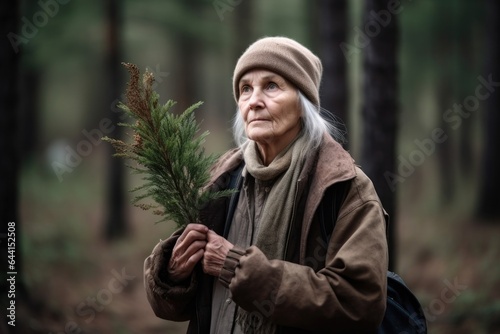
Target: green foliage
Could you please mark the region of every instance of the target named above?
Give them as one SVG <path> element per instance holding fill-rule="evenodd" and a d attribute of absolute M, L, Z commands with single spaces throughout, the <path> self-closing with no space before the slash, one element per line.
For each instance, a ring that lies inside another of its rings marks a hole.
<path fill-rule="evenodd" d="M 118 124 L 134 130 L 134 142 L 130 143 L 106 137 L 102 139 L 110 142 L 117 152 L 113 155 L 135 161 L 140 167 L 128 165 L 136 173 L 143 174 L 144 184 L 131 190 L 141 192 L 133 201 L 136 206 L 146 210 L 153 209 L 153 213 L 164 217 L 159 221 L 173 220 L 181 227 L 198 221 L 199 210 L 210 201 L 217 198 L 230 195 L 232 191 L 211 192 L 203 190 L 210 178 L 210 169 L 217 159 L 216 155 L 205 155 L 203 144 L 209 132 L 205 132 L 198 136 L 199 126 L 194 117 L 194 112 L 203 102 L 198 102 L 187 109 L 180 115 L 173 114 L 171 110 L 176 102 L 169 100 L 165 105 L 158 105 L 159 95 L 152 88 L 154 80 L 153 74 L 147 71 L 144 75 L 142 85 L 139 81 L 139 72 L 136 65 L 131 64 L 124 64 L 128 69 L 131 76 L 127 89 L 127 104 L 119 104 L 121 109 L 136 120 L 135 124 L 125 123 Z M 157 204 L 146 204 L 138 202 L 148 197 L 152 198 Z"/>

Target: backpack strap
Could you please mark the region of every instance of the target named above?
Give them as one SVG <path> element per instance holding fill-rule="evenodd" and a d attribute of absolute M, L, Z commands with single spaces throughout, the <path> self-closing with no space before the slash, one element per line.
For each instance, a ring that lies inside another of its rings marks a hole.
<path fill-rule="evenodd" d="M 336 183 L 327 188 L 322 199 L 317 212 L 320 221 L 323 240 L 327 243 L 330 238 L 336 223 L 340 210 L 347 195 L 348 189 L 350 187 L 351 180 Z"/>
<path fill-rule="evenodd" d="M 225 238 L 227 238 L 232 221 L 233 216 L 238 202 L 243 179 L 242 174 L 243 168 L 245 165 L 243 161 L 237 168 L 230 172 L 230 178 L 229 183 L 227 189 L 238 189 L 231 196 L 228 209 L 228 213 L 226 219 L 223 236 Z"/>

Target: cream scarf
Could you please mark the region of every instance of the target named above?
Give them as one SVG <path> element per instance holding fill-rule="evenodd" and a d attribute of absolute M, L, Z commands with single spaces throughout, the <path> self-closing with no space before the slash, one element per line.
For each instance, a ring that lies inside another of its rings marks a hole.
<path fill-rule="evenodd" d="M 267 166 L 263 165 L 255 142 L 249 142 L 243 153 L 247 171 L 256 179 L 264 181 L 276 179 L 267 199 L 264 207 L 259 225 L 259 231 L 256 237 L 255 245 L 270 259 L 284 259 L 287 236 L 295 206 L 297 183 L 306 159 L 304 149 L 306 141 L 302 133 Z M 238 308 L 237 320 L 245 333 L 275 333 L 277 327 L 265 318 L 253 319 L 244 309 Z"/>

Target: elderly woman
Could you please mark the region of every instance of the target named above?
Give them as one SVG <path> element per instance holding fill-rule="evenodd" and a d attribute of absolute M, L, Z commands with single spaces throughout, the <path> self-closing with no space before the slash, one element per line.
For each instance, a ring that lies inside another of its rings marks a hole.
<path fill-rule="evenodd" d="M 370 180 L 354 163 L 353 159 L 330 134 L 334 128 L 320 116 L 319 88 L 322 71 L 321 61 L 310 51 L 295 41 L 281 37 L 259 39 L 248 48 L 238 60 L 233 77 L 234 94 L 238 107 L 233 133 L 239 147 L 226 153 L 213 168 L 209 188 L 215 191 L 228 187 L 231 173 L 241 170 L 241 188 L 234 210 L 229 210 L 229 198 L 220 199 L 201 210 L 201 224 L 191 224 L 157 245 L 145 262 L 145 286 L 149 302 L 157 316 L 174 321 L 190 321 L 188 333 L 310 333 L 373 332 L 382 320 L 386 303 L 386 274 L 388 259 L 385 231 L 386 225 L 384 210 Z M 332 196 L 324 196 L 329 189 L 343 189 L 341 206 L 335 210 Z M 324 217 L 325 207 L 336 212 L 333 222 Z M 334 227 L 330 238 L 323 236 L 327 223 Z M 334 188 L 341 183 L 346 186 Z"/>

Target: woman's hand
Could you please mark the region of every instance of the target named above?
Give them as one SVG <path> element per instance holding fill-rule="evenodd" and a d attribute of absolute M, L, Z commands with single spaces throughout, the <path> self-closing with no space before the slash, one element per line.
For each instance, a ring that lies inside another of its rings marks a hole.
<path fill-rule="evenodd" d="M 207 274 L 217 277 L 219 276 L 225 260 L 227 255 L 229 251 L 234 246 L 230 242 L 213 231 L 209 230 L 207 234 L 207 241 L 208 241 L 206 245 L 202 263 L 204 272 Z"/>
<path fill-rule="evenodd" d="M 178 238 L 174 247 L 170 261 L 168 270 L 170 278 L 175 282 L 182 281 L 190 276 L 195 266 L 203 257 L 205 247 L 207 244 L 207 234 L 209 230 L 207 226 L 199 224 L 189 224 Z"/>

